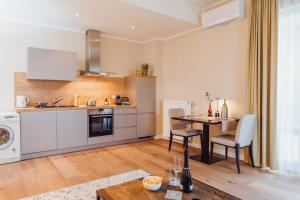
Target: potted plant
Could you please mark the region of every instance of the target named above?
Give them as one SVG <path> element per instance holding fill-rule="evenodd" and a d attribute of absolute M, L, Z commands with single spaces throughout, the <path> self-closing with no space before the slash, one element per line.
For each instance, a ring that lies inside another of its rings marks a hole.
<path fill-rule="evenodd" d="M 147 63 L 143 63 L 142 66 L 142 75 L 144 76 L 148 76 L 149 64 Z"/>

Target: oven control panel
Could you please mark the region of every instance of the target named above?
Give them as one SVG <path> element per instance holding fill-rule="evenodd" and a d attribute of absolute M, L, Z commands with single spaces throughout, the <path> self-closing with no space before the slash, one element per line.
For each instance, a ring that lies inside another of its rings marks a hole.
<path fill-rule="evenodd" d="M 113 109 L 107 108 L 103 109 L 96 109 L 88 110 L 88 114 L 91 115 L 111 115 L 113 113 Z"/>

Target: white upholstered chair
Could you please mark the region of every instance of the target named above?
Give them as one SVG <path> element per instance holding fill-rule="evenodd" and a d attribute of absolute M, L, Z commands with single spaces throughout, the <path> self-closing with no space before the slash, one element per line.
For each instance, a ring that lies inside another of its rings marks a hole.
<path fill-rule="evenodd" d="M 236 149 L 235 150 L 236 158 L 236 162 L 238 173 L 240 173 L 240 163 L 239 158 L 240 152 L 240 148 L 243 148 L 248 147 L 252 166 L 254 167 L 253 154 L 252 143 L 254 135 L 256 122 L 256 115 L 244 115 L 240 120 L 237 129 L 234 131 L 230 131 L 220 136 L 212 137 L 211 140 L 211 158 L 213 153 L 214 144 L 217 144 L 225 146 L 225 156 L 227 160 L 228 151 L 228 147 Z"/>
<path fill-rule="evenodd" d="M 172 145 L 173 135 L 183 137 L 183 147 L 188 147 L 188 138 L 196 136 L 200 136 L 200 140 L 201 140 L 202 132 L 201 130 L 193 129 L 191 128 L 191 124 L 187 122 L 187 123 L 177 120 L 173 120 L 172 117 L 180 117 L 185 116 L 184 110 L 181 108 L 171 108 L 173 109 L 169 109 L 170 125 L 170 131 L 169 148 L 168 150 L 170 151 Z"/>

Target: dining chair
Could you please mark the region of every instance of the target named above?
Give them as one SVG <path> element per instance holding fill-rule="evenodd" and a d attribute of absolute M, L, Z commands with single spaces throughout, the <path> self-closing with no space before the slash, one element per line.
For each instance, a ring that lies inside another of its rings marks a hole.
<path fill-rule="evenodd" d="M 174 135 L 176 136 L 183 137 L 183 147 L 188 147 L 188 139 L 193 137 L 196 136 L 200 136 L 200 142 L 201 144 L 202 136 L 202 130 L 195 129 L 191 128 L 191 124 L 188 122 L 184 122 L 177 120 L 173 120 L 172 117 L 186 116 L 185 115 L 185 113 L 183 109 L 181 108 L 171 108 L 173 109 L 169 109 L 170 127 L 170 133 L 169 146 L 168 150 L 170 151 L 171 149 L 173 137 Z"/>
<path fill-rule="evenodd" d="M 210 157 L 212 158 L 213 154 L 214 144 L 218 144 L 224 146 L 225 146 L 225 157 L 227 160 L 228 154 L 228 147 L 236 149 L 235 150 L 236 162 L 238 173 L 240 173 L 240 162 L 239 157 L 240 153 L 240 149 L 248 147 L 249 149 L 249 154 L 252 166 L 253 168 L 254 166 L 253 151 L 252 144 L 253 146 L 253 139 L 255 130 L 256 120 L 256 115 L 243 115 L 238 124 L 237 129 L 233 131 L 229 131 L 220 136 L 212 137 L 211 140 L 211 146 Z"/>

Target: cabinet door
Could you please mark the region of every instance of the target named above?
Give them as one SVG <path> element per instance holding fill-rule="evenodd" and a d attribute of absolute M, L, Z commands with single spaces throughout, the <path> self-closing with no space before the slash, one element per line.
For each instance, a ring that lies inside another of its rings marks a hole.
<path fill-rule="evenodd" d="M 28 47 L 28 56 L 27 77 L 28 79 L 49 80 L 64 80 L 68 81 L 75 80 L 77 76 L 77 57 L 75 52 L 72 52 L 44 49 Z"/>
<path fill-rule="evenodd" d="M 137 134 L 136 131 L 137 133 L 136 127 L 129 127 L 127 128 L 118 128 L 114 130 L 114 140 L 117 141 L 133 139 L 137 138 Z"/>
<path fill-rule="evenodd" d="M 138 138 L 152 136 L 154 136 L 156 131 L 155 114 L 156 113 L 141 113 L 137 115 L 137 134 Z"/>
<path fill-rule="evenodd" d="M 136 101 L 137 108 L 137 112 L 140 113 L 146 113 L 155 112 L 156 110 L 156 97 L 155 86 L 156 88 L 155 81 L 156 81 L 155 78 L 143 77 L 137 77 L 136 84 L 136 93 L 137 103 Z"/>
<path fill-rule="evenodd" d="M 87 144 L 87 136 L 88 138 L 87 129 L 87 111 L 85 110 L 71 110 L 69 111 L 57 111 L 57 134 L 58 148 L 61 149 L 71 147 L 82 146 Z"/>
<path fill-rule="evenodd" d="M 25 154 L 45 151 L 57 149 L 56 136 L 56 111 L 49 111 L 47 112 L 31 112 L 21 113 L 21 154 Z"/>

